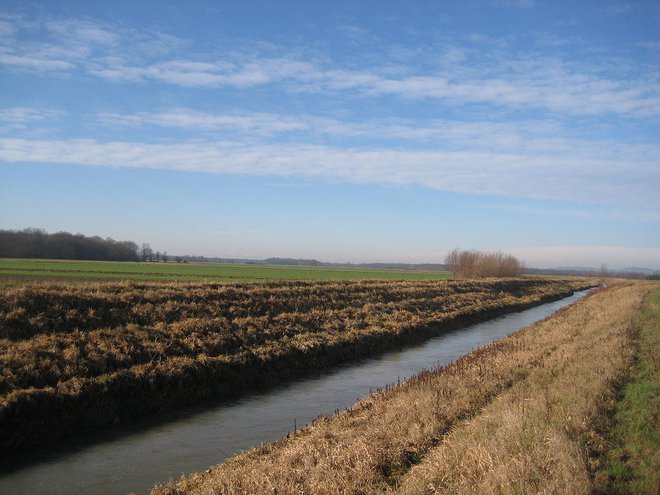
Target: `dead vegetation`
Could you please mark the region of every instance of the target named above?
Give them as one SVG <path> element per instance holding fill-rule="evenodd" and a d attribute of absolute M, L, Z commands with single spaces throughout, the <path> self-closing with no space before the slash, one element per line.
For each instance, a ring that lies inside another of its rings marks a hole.
<path fill-rule="evenodd" d="M 484 252 L 476 250 L 464 250 L 454 249 L 446 255 L 445 262 L 448 270 L 452 273 L 454 277 L 463 278 L 513 277 L 518 277 L 522 275 L 523 269 L 523 265 L 516 257 L 500 252 Z"/>
<path fill-rule="evenodd" d="M 422 373 L 405 383 L 374 394 L 346 411 L 329 418 L 321 418 L 289 438 L 243 453 L 209 470 L 154 489 L 152 495 L 263 493 L 304 493 L 325 494 L 348 493 L 586 493 L 591 490 L 594 461 L 591 454 L 602 440 L 594 426 L 613 397 L 613 390 L 630 363 L 632 352 L 633 323 L 648 287 L 640 283 L 621 283 L 595 294 L 526 329 L 489 346 L 481 348 L 442 369 Z"/>
<path fill-rule="evenodd" d="M 0 302 L 0 452 L 87 428 L 117 422 L 209 396 L 220 397 L 238 393 L 320 367 L 380 351 L 410 341 L 424 339 L 452 327 L 568 295 L 571 291 L 589 284 L 583 280 L 566 281 L 521 279 L 517 280 L 478 282 L 290 282 L 266 284 L 105 284 L 89 286 L 33 285 L 22 288 L 2 288 Z"/>

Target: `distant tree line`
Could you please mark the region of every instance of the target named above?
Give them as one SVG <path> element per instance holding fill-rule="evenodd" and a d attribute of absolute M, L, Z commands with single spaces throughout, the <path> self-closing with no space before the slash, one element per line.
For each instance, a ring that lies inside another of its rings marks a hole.
<path fill-rule="evenodd" d="M 97 236 L 90 237 L 79 234 L 72 234 L 68 232 L 59 232 L 50 234 L 42 229 L 29 228 L 22 230 L 0 230 L 0 258 L 31 258 L 112 261 L 167 261 L 167 254 L 153 251 L 148 243 L 141 246 L 132 241 L 116 241 L 110 238 L 103 239 Z"/>
<path fill-rule="evenodd" d="M 484 252 L 476 250 L 464 250 L 454 249 L 446 255 L 445 262 L 447 268 L 455 277 L 464 278 L 507 277 L 516 277 L 522 275 L 523 271 L 523 266 L 521 262 L 513 256 L 500 252 Z"/>

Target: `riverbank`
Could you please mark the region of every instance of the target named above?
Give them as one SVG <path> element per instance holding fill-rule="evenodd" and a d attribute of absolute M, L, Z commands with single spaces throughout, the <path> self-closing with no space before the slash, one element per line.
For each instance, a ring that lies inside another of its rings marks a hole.
<path fill-rule="evenodd" d="M 596 492 L 604 494 L 642 494 L 655 495 L 660 493 L 660 287 L 651 293 L 645 302 L 641 317 L 637 323 L 638 330 L 635 340 L 635 352 L 633 364 L 617 397 L 610 417 L 606 418 L 601 429 L 602 441 L 597 443 L 594 450 L 597 455 L 595 466 L 598 470 L 596 476 Z"/>
<path fill-rule="evenodd" d="M 102 284 L 91 287 L 38 285 L 2 290 L 0 358 L 2 364 L 0 450 L 7 452 L 85 429 L 116 423 L 208 397 L 227 397 L 320 369 L 326 366 L 372 354 L 406 343 L 426 339 L 446 330 L 569 295 L 573 291 L 590 283 L 583 280 L 534 280 L 525 279 L 478 282 L 372 282 L 240 284 Z"/>
<path fill-rule="evenodd" d="M 225 493 L 383 493 L 487 493 L 499 491 L 587 493 L 592 486 L 591 448 L 596 423 L 632 360 L 634 331 L 631 324 L 652 284 L 618 283 L 598 292 L 546 319 L 502 340 L 478 350 L 441 369 L 420 374 L 404 384 L 376 393 L 344 412 L 328 418 L 323 418 L 275 444 L 268 444 L 235 457 L 221 465 L 153 490 L 154 495 Z"/>

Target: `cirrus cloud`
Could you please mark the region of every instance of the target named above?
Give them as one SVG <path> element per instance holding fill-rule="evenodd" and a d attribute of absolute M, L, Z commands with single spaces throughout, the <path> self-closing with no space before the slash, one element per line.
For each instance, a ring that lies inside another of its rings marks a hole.
<path fill-rule="evenodd" d="M 89 139 L 65 140 L 30 140 L 5 138 L 0 140 L 0 161 L 12 163 L 27 162 L 115 167 L 130 167 L 194 172 L 319 179 L 328 181 L 404 186 L 422 186 L 440 190 L 483 195 L 510 196 L 583 202 L 588 201 L 621 205 L 630 207 L 660 209 L 660 200 L 657 195 L 657 186 L 660 182 L 660 170 L 654 161 L 623 162 L 616 160 L 581 159 L 577 161 L 566 156 L 534 155 L 470 151 L 416 151 L 412 150 L 335 148 L 328 146 L 303 144 L 299 145 L 248 145 L 238 142 L 151 144 L 120 141 L 100 142 Z"/>

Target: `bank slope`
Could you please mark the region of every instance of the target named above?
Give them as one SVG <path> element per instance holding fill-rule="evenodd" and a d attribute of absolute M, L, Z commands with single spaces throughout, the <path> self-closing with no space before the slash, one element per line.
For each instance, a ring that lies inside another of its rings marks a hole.
<path fill-rule="evenodd" d="M 442 369 L 421 373 L 404 384 L 374 394 L 346 411 L 329 418 L 321 418 L 286 439 L 245 452 L 216 467 L 154 489 L 151 495 L 245 493 L 407 493 L 588 492 L 591 488 L 589 443 L 592 439 L 592 422 L 602 411 L 603 403 L 611 399 L 613 388 L 627 368 L 632 358 L 633 321 L 649 286 L 639 283 L 622 283 L 596 293 L 546 319 L 496 343 L 479 349 Z"/>

